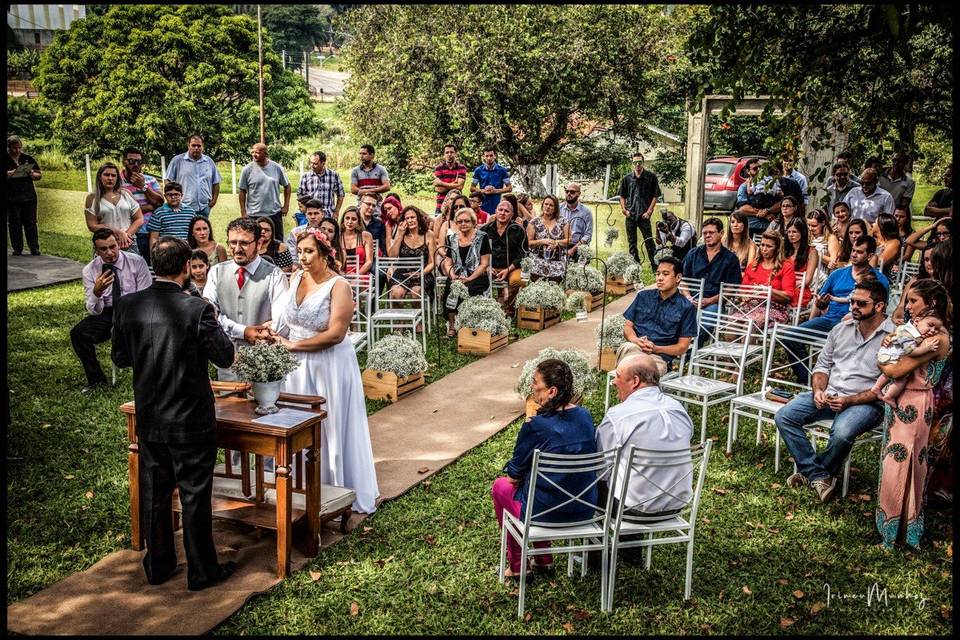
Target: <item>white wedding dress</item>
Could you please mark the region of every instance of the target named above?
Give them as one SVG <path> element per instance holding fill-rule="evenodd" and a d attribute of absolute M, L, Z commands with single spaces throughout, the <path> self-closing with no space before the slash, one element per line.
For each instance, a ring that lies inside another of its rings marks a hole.
<path fill-rule="evenodd" d="M 327 417 L 322 427 L 321 483 L 352 489 L 357 494 L 352 510 L 364 513 L 373 513 L 379 493 L 375 470 L 359 364 L 351 341 L 344 339 L 340 343 L 322 350 L 307 352 L 291 352 L 300 360 L 300 366 L 286 377 L 283 389 L 289 393 L 323 396 L 326 400 Z M 329 279 L 297 305 L 297 291 L 303 272 L 299 270 L 292 276 L 289 290 L 278 299 L 272 312 L 274 330 L 293 341 L 307 339 L 326 329 L 330 318 L 332 287 L 343 277 L 337 276 Z"/>

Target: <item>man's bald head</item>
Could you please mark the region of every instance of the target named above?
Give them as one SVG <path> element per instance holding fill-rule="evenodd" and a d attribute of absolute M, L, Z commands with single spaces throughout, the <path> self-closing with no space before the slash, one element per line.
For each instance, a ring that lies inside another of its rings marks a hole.
<path fill-rule="evenodd" d="M 268 150 L 266 144 L 258 142 L 251 146 L 251 153 L 254 161 L 261 165 L 265 165 L 268 157 Z"/>
<path fill-rule="evenodd" d="M 619 365 L 623 367 L 622 372 L 630 377 L 639 377 L 642 384 L 647 385 L 658 385 L 660 377 L 659 371 L 652 356 L 645 354 L 634 354 L 624 359 Z"/>

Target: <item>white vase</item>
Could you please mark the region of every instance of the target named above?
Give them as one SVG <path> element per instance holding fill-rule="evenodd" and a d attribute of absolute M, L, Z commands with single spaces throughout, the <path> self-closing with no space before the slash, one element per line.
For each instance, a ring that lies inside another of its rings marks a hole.
<path fill-rule="evenodd" d="M 252 383 L 252 388 L 254 397 L 258 403 L 255 412 L 260 415 L 265 415 L 279 412 L 279 408 L 275 405 L 280 395 L 283 380 L 267 382 L 256 382 Z"/>

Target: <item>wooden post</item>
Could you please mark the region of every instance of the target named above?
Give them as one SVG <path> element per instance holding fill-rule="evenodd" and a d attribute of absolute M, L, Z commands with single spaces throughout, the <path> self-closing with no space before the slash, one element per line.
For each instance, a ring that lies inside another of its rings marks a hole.
<path fill-rule="evenodd" d="M 263 84 L 263 56 L 261 8 L 258 3 L 257 8 L 258 36 L 259 81 L 260 140 L 260 144 L 266 144 L 265 135 L 264 87 Z"/>
<path fill-rule="evenodd" d="M 165 177 L 166 172 L 166 168 L 165 157 L 161 154 L 160 160 L 161 168 L 161 183 L 162 183 Z"/>
<path fill-rule="evenodd" d="M 231 158 L 231 165 L 232 187 L 232 193 L 236 195 L 237 191 L 236 164 L 235 160 Z"/>
<path fill-rule="evenodd" d="M 91 171 L 91 167 L 90 158 L 89 154 L 85 154 L 86 180 L 88 193 L 93 193 L 93 185 Z"/>
<path fill-rule="evenodd" d="M 611 175 L 611 165 L 608 163 L 606 166 L 604 184 L 603 199 L 604 201 L 608 200 L 609 188 L 610 181 Z"/>

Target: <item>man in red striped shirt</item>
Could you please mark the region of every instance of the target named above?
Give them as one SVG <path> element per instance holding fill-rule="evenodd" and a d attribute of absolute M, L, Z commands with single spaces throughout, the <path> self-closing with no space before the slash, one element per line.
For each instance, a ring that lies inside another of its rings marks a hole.
<path fill-rule="evenodd" d="M 435 168 L 433 185 L 437 193 L 435 215 L 439 215 L 442 205 L 447 193 L 453 189 L 463 192 L 467 170 L 466 166 L 457 160 L 457 151 L 454 144 L 449 143 L 444 146 L 443 155 L 443 161 Z"/>

